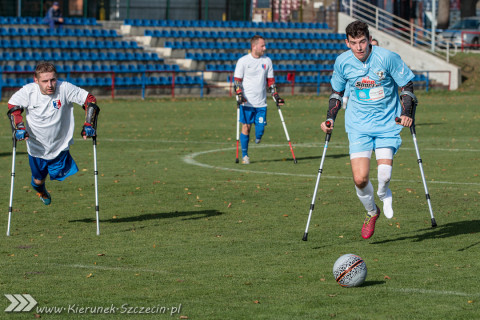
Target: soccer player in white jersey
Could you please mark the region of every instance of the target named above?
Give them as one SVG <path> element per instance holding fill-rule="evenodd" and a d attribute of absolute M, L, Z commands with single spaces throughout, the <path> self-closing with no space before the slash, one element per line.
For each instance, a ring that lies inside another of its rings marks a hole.
<path fill-rule="evenodd" d="M 249 164 L 250 160 L 248 153 L 249 136 L 252 124 L 255 124 L 255 128 L 256 144 L 260 143 L 267 121 L 267 99 L 266 90 L 268 86 L 274 100 L 279 106 L 284 105 L 284 100 L 278 96 L 275 82 L 272 62 L 270 58 L 264 55 L 266 51 L 265 39 L 258 35 L 254 35 L 251 40 L 251 52 L 238 60 L 234 74 L 234 83 L 237 102 L 240 106 L 240 122 L 242 126 L 240 137 L 242 152 L 242 164 Z"/>
<path fill-rule="evenodd" d="M 24 86 L 13 95 L 8 102 L 9 113 L 16 140 L 26 140 L 29 160 L 32 176 L 31 184 L 44 204 L 48 206 L 51 202 L 51 197 L 45 186 L 46 177 L 50 174 L 50 179 L 62 181 L 67 177 L 78 172 L 78 168 L 69 152 L 69 147 L 73 142 L 74 120 L 73 103 L 82 105 L 86 112 L 86 119 L 81 134 L 84 138 L 95 136 L 96 116 L 99 111 L 95 97 L 84 90 L 68 82 L 58 80 L 55 66 L 48 62 L 41 62 L 36 67 L 34 74 L 34 82 Z M 26 123 L 23 122 L 23 118 L 21 114 L 25 110 Z"/>
<path fill-rule="evenodd" d="M 389 186 L 392 173 L 393 157 L 401 145 L 400 133 L 403 127 L 408 127 L 412 125 L 417 100 L 413 92 L 413 81 L 414 75 L 397 54 L 380 47 L 371 45 L 371 38 L 369 34 L 368 25 L 360 21 L 354 21 L 346 27 L 346 43 L 350 50 L 341 54 L 336 60 L 331 81 L 332 91 L 329 101 L 329 107 L 327 113 L 327 120 L 320 125 L 324 133 L 331 133 L 333 129 L 333 124 L 342 103 L 342 97 L 347 84 L 349 85 L 350 97 L 345 115 L 345 128 L 348 135 L 351 166 L 357 195 L 367 212 L 362 228 L 362 238 L 367 239 L 373 235 L 380 210 L 375 203 L 373 186 L 369 179 L 370 162 L 372 151 L 375 151 L 378 169 L 378 186 L 377 195 L 383 203 L 384 215 L 388 218 L 393 218 L 392 199 L 392 193 Z M 400 123 L 395 122 L 396 117 L 402 118 Z M 401 93 L 397 93 L 400 87 Z"/>

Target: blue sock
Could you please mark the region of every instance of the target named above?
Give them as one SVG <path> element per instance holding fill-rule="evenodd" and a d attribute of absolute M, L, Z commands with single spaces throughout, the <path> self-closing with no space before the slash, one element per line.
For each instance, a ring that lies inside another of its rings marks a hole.
<path fill-rule="evenodd" d="M 255 125 L 255 129 L 256 139 L 262 139 L 264 133 L 265 127 L 265 126 L 262 122 L 260 125 L 260 123 Z"/>
<path fill-rule="evenodd" d="M 242 133 L 240 135 L 240 139 L 242 151 L 242 159 L 244 156 L 248 156 L 248 152 L 249 136 Z"/>
<path fill-rule="evenodd" d="M 39 185 L 35 184 L 33 176 L 32 179 L 31 184 L 34 190 L 39 193 L 43 193 L 47 191 L 46 190 L 45 183 L 44 183 L 41 185 Z"/>

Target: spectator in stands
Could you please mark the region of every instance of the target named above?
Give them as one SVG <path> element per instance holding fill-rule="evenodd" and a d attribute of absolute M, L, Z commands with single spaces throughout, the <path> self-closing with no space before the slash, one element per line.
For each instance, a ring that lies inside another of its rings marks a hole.
<path fill-rule="evenodd" d="M 250 160 L 248 153 L 249 136 L 252 124 L 255 124 L 256 144 L 260 143 L 267 121 L 267 97 L 266 92 L 268 88 L 277 106 L 283 105 L 284 101 L 277 93 L 272 62 L 270 58 L 264 55 L 266 51 L 265 39 L 258 35 L 254 35 L 251 40 L 251 52 L 238 60 L 234 74 L 234 83 L 237 102 L 240 106 L 240 122 L 242 125 L 240 139 L 242 150 L 242 164 L 249 164 Z"/>
<path fill-rule="evenodd" d="M 378 40 L 377 40 L 373 38 L 372 39 L 371 44 L 374 46 L 379 46 L 379 44 Z"/>
<path fill-rule="evenodd" d="M 81 133 L 84 138 L 96 136 L 96 119 L 99 111 L 95 97 L 85 90 L 65 81 L 57 80 L 57 74 L 55 66 L 48 62 L 41 62 L 36 67 L 34 74 L 34 82 L 24 86 L 13 95 L 8 102 L 9 115 L 16 140 L 26 140 L 29 161 L 32 175 L 31 184 L 42 202 L 46 205 L 51 204 L 51 197 L 44 184 L 48 174 L 51 180 L 62 181 L 69 176 L 78 172 L 78 168 L 69 151 L 69 146 L 73 143 L 74 119 L 74 103 L 82 105 L 85 110 L 85 121 Z M 22 113 L 26 109 L 26 123 L 23 122 Z"/>
<path fill-rule="evenodd" d="M 391 219 L 394 213 L 392 206 L 392 193 L 389 187 L 392 174 L 393 158 L 401 145 L 400 133 L 404 127 L 412 127 L 416 102 L 413 87 L 414 74 L 402 60 L 399 55 L 381 47 L 371 45 L 372 38 L 369 33 L 368 25 L 360 21 L 356 21 L 349 24 L 346 29 L 346 43 L 350 50 L 343 53 L 337 57 L 331 81 L 332 93 L 329 99 L 329 105 L 327 113 L 327 121 L 321 123 L 321 129 L 326 133 L 331 133 L 335 119 L 342 103 L 342 99 L 347 83 L 350 87 L 350 101 L 345 113 L 345 129 L 348 135 L 349 145 L 350 161 L 356 193 L 366 212 L 361 234 L 364 239 L 370 238 L 374 233 L 376 221 L 379 217 L 381 212 L 375 201 L 374 188 L 369 178 L 371 156 L 373 150 L 376 156 L 378 185 L 377 196 L 383 203 L 383 211 L 386 218 Z"/>
<path fill-rule="evenodd" d="M 59 3 L 54 1 L 52 7 L 48 10 L 45 19 L 44 18 L 45 23 L 49 25 L 51 29 L 60 28 L 63 26 L 64 20 L 62 16 L 62 11 L 60 10 Z"/>

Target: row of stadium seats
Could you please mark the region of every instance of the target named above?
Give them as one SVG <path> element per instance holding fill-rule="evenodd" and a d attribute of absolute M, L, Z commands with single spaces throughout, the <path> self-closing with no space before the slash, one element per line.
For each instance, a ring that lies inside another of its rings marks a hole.
<path fill-rule="evenodd" d="M 65 49 L 135 49 L 139 48 L 137 42 L 133 41 L 104 41 L 100 40 L 92 41 L 80 41 L 66 40 L 68 41 L 60 40 L 0 40 L 0 48 L 11 49 L 25 48 L 26 49 L 58 49 L 56 48 Z"/>
<path fill-rule="evenodd" d="M 44 17 L 8 17 L 0 16 L 0 25 L 39 25 L 44 24 Z M 68 17 L 64 17 L 64 24 L 68 25 L 89 26 L 94 26 L 98 25 L 95 18 L 86 18 Z"/>
<path fill-rule="evenodd" d="M 331 61 L 335 60 L 338 55 L 336 54 L 321 54 L 287 53 L 276 53 L 267 55 L 274 61 L 287 60 L 297 60 L 320 61 Z M 241 58 L 246 53 L 217 53 L 213 54 L 207 53 L 193 53 L 187 52 L 185 55 L 185 59 L 190 59 L 200 61 L 224 61 L 237 60 Z"/>
<path fill-rule="evenodd" d="M 97 65 L 79 64 L 68 65 L 56 64 L 56 68 L 58 73 L 79 72 L 121 72 L 119 73 L 128 72 L 134 73 L 147 71 L 170 72 L 174 71 L 176 72 L 180 71 L 179 66 L 175 64 L 171 65 L 167 64 L 116 64 L 112 65 L 104 64 Z M 33 72 L 35 67 L 36 66 L 27 64 L 23 66 L 19 65 L 11 66 L 10 65 L 0 66 L 0 72 Z"/>
<path fill-rule="evenodd" d="M 97 29 L 75 28 L 58 28 L 54 29 L 46 28 L 23 28 L 21 27 L 17 28 L 11 27 L 7 28 L 3 27 L 0 27 L 0 36 L 8 36 L 15 37 L 19 36 L 26 37 L 47 37 L 51 36 L 66 37 L 102 37 L 107 38 L 114 37 L 118 37 L 116 30 L 112 29 Z"/>
<path fill-rule="evenodd" d="M 223 39 L 221 38 L 230 39 L 249 39 L 258 34 L 267 39 L 286 40 L 341 40 L 345 39 L 345 34 L 337 33 L 325 33 L 303 32 L 268 32 L 262 31 L 258 32 L 248 31 L 228 31 L 186 30 L 188 31 L 180 30 L 152 30 L 148 29 L 144 31 L 144 36 L 147 36 L 163 38 L 202 38 Z"/>
<path fill-rule="evenodd" d="M 333 70 L 333 64 L 274 64 L 274 71 L 288 71 L 311 72 L 315 72 L 329 70 Z M 233 72 L 235 69 L 235 64 L 206 64 L 206 71 L 212 71 L 216 72 L 221 71 L 219 72 L 228 71 Z"/>
<path fill-rule="evenodd" d="M 158 85 L 167 86 L 172 85 L 172 77 L 115 77 L 115 86 L 129 86 Z M 112 77 L 88 77 L 86 78 L 69 78 L 66 80 L 78 86 L 112 86 Z M 175 85 L 199 85 L 203 84 L 203 78 L 200 76 L 177 76 L 174 80 Z M 1 86 L 6 87 L 21 87 L 32 82 L 32 78 L 7 78 L 2 82 Z"/>
<path fill-rule="evenodd" d="M 159 20 L 137 19 L 126 19 L 123 24 L 139 27 L 162 27 L 185 28 L 232 28 L 239 29 L 243 28 L 274 29 L 328 29 L 328 24 L 324 23 L 307 23 L 293 22 L 289 23 L 285 22 L 262 22 L 240 21 L 215 21 L 193 20 Z"/>
<path fill-rule="evenodd" d="M 112 52 L 104 52 L 100 51 L 99 53 L 93 52 L 87 53 L 89 52 L 51 52 L 35 52 L 31 53 L 25 52 L 11 52 L 5 51 L 0 54 L 0 61 L 27 61 L 32 60 L 39 61 L 43 60 L 48 61 L 48 60 L 59 61 L 86 61 L 90 60 L 95 61 L 103 61 L 107 60 L 118 61 L 131 61 L 135 60 L 140 61 L 163 61 L 156 53 L 140 52 L 134 53 Z"/>
<path fill-rule="evenodd" d="M 214 41 L 216 42 L 193 41 L 165 41 L 164 47 L 175 49 L 200 49 L 205 50 L 212 49 L 222 49 L 245 50 L 250 49 L 250 43 L 246 42 L 222 42 Z M 294 50 L 346 50 L 349 48 L 343 43 L 322 42 L 314 43 L 308 43 L 302 42 L 298 43 L 284 42 L 269 42 L 267 45 L 267 49 Z"/>

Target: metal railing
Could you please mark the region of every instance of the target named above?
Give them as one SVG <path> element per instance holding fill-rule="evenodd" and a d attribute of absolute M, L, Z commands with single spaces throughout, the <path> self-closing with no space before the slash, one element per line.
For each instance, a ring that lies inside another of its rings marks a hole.
<path fill-rule="evenodd" d="M 351 17 L 365 22 L 379 30 L 407 43 L 412 46 L 416 47 L 435 55 L 449 62 L 449 57 L 456 54 L 458 49 L 456 44 L 447 40 L 439 39 L 435 32 L 423 28 L 392 14 L 385 10 L 377 7 L 363 0 L 343 0 L 342 4 L 346 9 L 345 13 Z M 453 53 L 451 51 L 453 47 Z"/>

